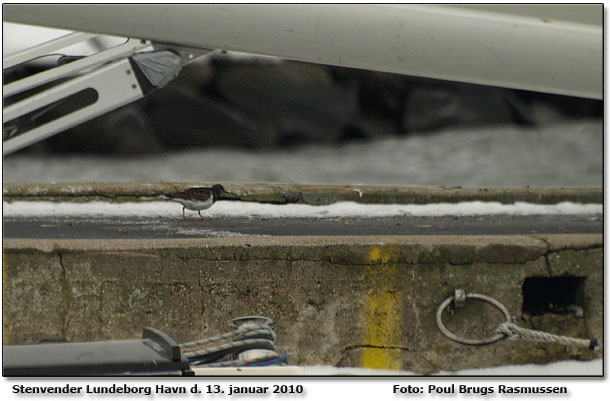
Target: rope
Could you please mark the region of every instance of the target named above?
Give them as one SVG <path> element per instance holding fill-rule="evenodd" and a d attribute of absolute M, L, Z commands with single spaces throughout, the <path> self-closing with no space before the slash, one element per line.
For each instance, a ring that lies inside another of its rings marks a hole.
<path fill-rule="evenodd" d="M 499 325 L 496 330 L 496 333 L 505 335 L 507 339 L 515 341 L 518 340 L 523 340 L 539 342 L 546 342 L 560 344 L 566 346 L 573 346 L 587 348 L 594 350 L 598 345 L 597 340 L 588 340 L 575 338 L 571 337 L 554 335 L 546 332 L 522 328 L 512 323 L 506 322 Z"/>
<path fill-rule="evenodd" d="M 246 324 L 230 332 L 208 338 L 180 344 L 181 349 L 192 365 L 202 365 L 210 367 L 241 366 L 263 366 L 284 363 L 286 359 L 280 356 L 276 351 L 274 345 L 276 335 L 268 325 L 254 322 Z M 252 359 L 243 359 L 237 360 L 237 355 L 248 350 L 269 350 L 269 355 Z"/>
<path fill-rule="evenodd" d="M 211 363 L 204 365 L 207 367 L 255 367 L 268 366 L 287 363 L 287 355 L 282 355 L 274 358 L 270 357 L 266 357 L 258 358 L 247 361 L 240 362 L 236 361 L 227 361 L 221 362 Z"/>
<path fill-rule="evenodd" d="M 180 344 L 180 348 L 187 349 L 194 348 L 199 346 L 203 346 L 229 339 L 234 340 L 238 340 L 245 339 L 249 337 L 264 338 L 275 341 L 276 337 L 275 333 L 268 326 L 256 323 L 252 323 L 245 327 L 242 327 L 230 332 L 210 338 L 198 340 L 191 342 Z"/>
<path fill-rule="evenodd" d="M 208 361 L 218 359 L 230 353 L 236 353 L 245 351 L 251 349 L 262 349 L 275 350 L 273 342 L 265 339 L 249 339 L 251 340 L 232 341 L 225 344 L 191 352 L 184 353 L 185 356 L 190 359 L 195 359 L 198 361 Z"/>

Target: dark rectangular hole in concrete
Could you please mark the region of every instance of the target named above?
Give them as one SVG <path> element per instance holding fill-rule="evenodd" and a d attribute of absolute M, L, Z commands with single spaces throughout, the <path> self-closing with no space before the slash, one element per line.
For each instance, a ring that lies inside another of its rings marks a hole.
<path fill-rule="evenodd" d="M 547 313 L 569 314 L 578 313 L 578 310 L 582 311 L 584 300 L 584 287 L 586 277 L 570 276 L 562 277 L 529 277 L 525 279 L 522 289 L 523 297 L 523 303 L 522 312 L 531 315 L 539 315 Z"/>

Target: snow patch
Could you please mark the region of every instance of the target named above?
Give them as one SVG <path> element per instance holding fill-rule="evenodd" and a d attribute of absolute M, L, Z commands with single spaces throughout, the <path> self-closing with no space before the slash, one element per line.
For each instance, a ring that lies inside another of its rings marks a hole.
<path fill-rule="evenodd" d="M 472 369 L 457 371 L 442 371 L 433 375 L 448 376 L 511 376 L 515 375 L 532 376 L 548 376 L 561 375 L 574 376 L 579 375 L 586 376 L 603 375 L 603 359 L 597 359 L 589 361 L 564 361 L 556 362 L 544 365 L 528 364 L 524 365 L 512 365 L 486 368 Z M 419 374 L 407 371 L 398 371 L 390 370 L 359 368 L 338 368 L 330 366 L 303 366 L 304 375 L 321 376 L 346 375 L 353 375 L 357 376 L 364 375 L 369 376 L 378 375 L 382 376 L 403 375 L 419 375 Z"/>
<path fill-rule="evenodd" d="M 497 215 L 602 215 L 604 206 L 600 204 L 581 204 L 566 202 L 550 205 L 544 205 L 519 202 L 512 204 L 503 204 L 496 202 L 464 202 L 452 204 L 444 203 L 417 205 L 413 204 L 363 204 L 352 202 L 339 202 L 334 204 L 318 206 L 295 204 L 280 205 L 233 201 L 219 201 L 211 209 L 201 212 L 206 216 L 214 218 L 223 217 L 303 218 L 322 218 L 361 217 L 366 218 L 404 216 L 474 216 Z M 129 216 L 133 217 L 176 216 L 181 215 L 181 207 L 171 202 L 135 202 L 119 203 L 97 202 L 77 203 L 34 201 L 18 201 L 14 202 L 3 202 L 3 217 L 45 217 L 60 216 L 83 217 Z M 197 216 L 196 212 L 186 212 Z"/>

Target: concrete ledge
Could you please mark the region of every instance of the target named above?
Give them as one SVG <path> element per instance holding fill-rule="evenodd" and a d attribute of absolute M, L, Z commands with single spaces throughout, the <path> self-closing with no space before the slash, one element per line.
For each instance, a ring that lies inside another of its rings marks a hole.
<path fill-rule="evenodd" d="M 457 288 L 493 296 L 507 307 L 517 324 L 562 335 L 603 340 L 603 235 L 539 235 L 529 236 L 249 237 L 214 239 L 116 240 L 4 240 L 3 297 L 4 343 L 29 343 L 45 338 L 60 338 L 72 341 L 130 338 L 139 338 L 143 326 L 155 326 L 180 341 L 204 338 L 227 330 L 226 320 L 243 315 L 265 315 L 273 318 L 279 346 L 293 364 L 347 366 L 410 370 L 427 374 L 442 370 L 456 370 L 513 364 L 540 363 L 577 358 L 585 360 L 602 357 L 602 353 L 547 344 L 504 341 L 480 348 L 460 345 L 444 337 L 436 328 L 435 313 L 439 304 Z M 554 313 L 531 315 L 523 312 L 523 283 L 527 277 L 583 277 L 583 316 Z M 491 307 L 475 302 L 444 317 L 445 323 L 455 333 L 470 337 L 486 337 L 502 320 Z"/>
<path fill-rule="evenodd" d="M 603 203 L 603 187 L 577 188 L 452 188 L 397 186 L 313 185 L 237 183 L 222 183 L 230 193 L 227 199 L 257 202 L 279 203 L 299 203 L 315 205 L 329 204 L 340 201 L 350 201 L 362 203 L 402 204 L 453 203 L 464 201 L 483 201 L 509 204 L 517 202 L 526 202 L 540 204 L 553 204 L 566 201 L 581 203 Z M 3 196 L 5 201 L 28 200 L 77 201 L 104 200 L 114 202 L 141 201 L 154 200 L 161 195 L 195 186 L 208 186 L 215 183 L 106 183 L 80 184 L 3 184 Z"/>

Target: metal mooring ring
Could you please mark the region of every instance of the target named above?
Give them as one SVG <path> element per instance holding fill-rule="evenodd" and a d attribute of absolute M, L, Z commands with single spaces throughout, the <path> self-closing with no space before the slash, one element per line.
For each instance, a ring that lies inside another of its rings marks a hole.
<path fill-rule="evenodd" d="M 442 313 L 449 304 L 454 301 L 455 296 L 451 296 L 442 302 L 436 312 L 436 322 L 439 329 L 445 336 L 456 342 L 467 345 L 484 345 L 491 344 L 503 339 L 506 335 L 499 333 L 483 339 L 470 339 L 458 336 L 447 329 L 442 321 Z M 503 304 L 493 298 L 485 295 L 474 293 L 469 293 L 465 294 L 465 299 L 478 299 L 486 302 L 494 306 L 503 313 L 508 323 L 512 322 L 512 318 L 509 312 Z"/>

